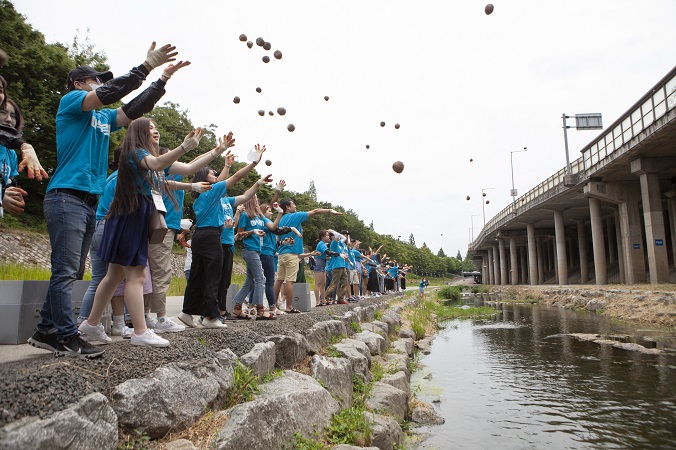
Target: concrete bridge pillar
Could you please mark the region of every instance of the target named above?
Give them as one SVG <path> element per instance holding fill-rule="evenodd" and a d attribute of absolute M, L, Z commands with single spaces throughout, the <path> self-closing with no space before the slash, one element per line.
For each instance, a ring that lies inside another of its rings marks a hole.
<path fill-rule="evenodd" d="M 648 255 L 648 263 L 651 284 L 664 283 L 669 283 L 669 275 L 668 256 L 666 248 L 666 239 L 664 223 L 658 172 L 661 168 L 659 160 L 651 158 L 641 158 L 631 162 L 631 172 L 638 175 L 640 182 L 647 251 Z"/>
<path fill-rule="evenodd" d="M 493 254 L 494 258 L 493 262 L 494 272 L 494 284 L 497 285 L 501 284 L 500 265 L 500 259 L 498 245 L 493 245 Z"/>
<path fill-rule="evenodd" d="M 493 267 L 493 248 L 489 248 L 487 252 L 488 252 L 487 264 L 488 278 L 486 279 L 487 283 L 485 284 L 495 284 L 494 274 Z"/>
<path fill-rule="evenodd" d="M 673 190 L 666 193 L 667 198 L 668 216 L 670 230 L 672 255 L 673 259 L 673 264 L 676 265 L 676 203 L 676 194 Z"/>
<path fill-rule="evenodd" d="M 524 285 L 528 283 L 528 275 L 527 264 L 526 247 L 524 246 L 519 246 L 520 266 L 520 274 L 521 276 L 520 283 Z"/>
<path fill-rule="evenodd" d="M 577 230 L 578 250 L 580 262 L 580 283 L 583 284 L 587 283 L 589 280 L 589 270 L 587 248 L 586 242 L 587 240 L 586 230 L 584 221 L 578 220 L 576 222 Z"/>
<path fill-rule="evenodd" d="M 621 236 L 620 224 L 619 209 L 614 210 L 614 224 L 616 237 L 616 241 L 618 260 L 620 279 L 620 283 L 626 283 L 625 270 L 625 257 L 624 259 L 622 244 L 621 239 L 618 237 Z"/>
<path fill-rule="evenodd" d="M 566 249 L 565 232 L 563 217 L 563 211 L 554 211 L 555 232 L 556 240 L 557 266 L 557 271 L 560 285 L 568 285 L 568 273 Z"/>
<path fill-rule="evenodd" d="M 535 228 L 533 223 L 528 223 L 527 226 L 528 258 L 529 272 L 529 280 L 531 285 L 535 285 L 539 283 L 538 272 L 538 258 L 537 254 L 535 232 Z"/>
<path fill-rule="evenodd" d="M 509 270 L 510 276 L 510 284 L 515 285 L 519 284 L 519 274 L 517 257 L 516 238 L 514 237 L 510 237 L 509 240 L 510 264 Z"/>
<path fill-rule="evenodd" d="M 600 200 L 593 198 L 589 198 L 589 202 L 591 221 L 592 239 L 594 259 L 596 283 L 598 285 L 607 285 L 607 268 L 605 250 L 605 246 L 603 230 L 603 222 L 601 216 L 601 211 Z"/>
<path fill-rule="evenodd" d="M 606 217 L 606 224 L 608 247 L 608 264 L 611 264 L 615 262 L 617 253 L 616 252 L 617 245 L 616 244 L 616 236 L 614 222 L 613 217 Z"/>
<path fill-rule="evenodd" d="M 544 276 L 545 272 L 544 267 L 543 242 L 542 237 L 537 237 L 536 240 L 537 262 L 537 284 L 541 285 L 544 284 Z"/>
<path fill-rule="evenodd" d="M 498 243 L 500 259 L 500 285 L 508 285 L 508 271 L 507 266 L 505 245 L 504 238 L 498 238 Z"/>

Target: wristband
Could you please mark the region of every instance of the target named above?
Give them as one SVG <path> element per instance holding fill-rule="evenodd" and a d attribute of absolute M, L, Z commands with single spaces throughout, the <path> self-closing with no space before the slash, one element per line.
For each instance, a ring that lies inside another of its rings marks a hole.
<path fill-rule="evenodd" d="M 214 150 L 210 151 L 211 155 L 214 159 L 216 159 L 218 155 L 214 152 Z"/>
<path fill-rule="evenodd" d="M 231 168 L 232 165 L 226 164 L 224 164 L 224 167 L 229 168 L 227 169 Z"/>
<path fill-rule="evenodd" d="M 260 186 L 262 186 L 266 184 L 267 182 L 261 179 L 262 180 L 258 180 L 257 183 Z"/>
<path fill-rule="evenodd" d="M 187 151 L 184 146 L 182 142 L 179 146 L 179 148 L 181 148 L 184 154 L 188 152 Z"/>

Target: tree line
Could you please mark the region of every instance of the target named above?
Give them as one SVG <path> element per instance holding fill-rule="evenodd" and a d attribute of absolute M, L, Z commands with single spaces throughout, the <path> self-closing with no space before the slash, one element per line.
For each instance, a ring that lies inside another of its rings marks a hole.
<path fill-rule="evenodd" d="M 89 65 L 100 71 L 109 70 L 105 53 L 96 50 L 86 31 L 83 36 L 79 30 L 70 45 L 59 43 L 47 43 L 43 34 L 33 28 L 8 0 L 0 0 L 0 22 L 5 33 L 0 34 L 0 46 L 9 56 L 9 61 L 0 71 L 8 83 L 8 93 L 20 106 L 25 119 L 24 138 L 33 145 L 44 168 L 51 176 L 56 166 L 56 130 L 55 117 L 60 99 L 66 92 L 66 77 L 69 71 L 80 65 Z M 446 273 L 458 274 L 465 270 L 475 270 L 472 262 L 458 253 L 457 257 L 447 257 L 441 249 L 435 256 L 424 242 L 419 249 L 412 234 L 407 243 L 391 236 L 378 234 L 371 223 L 368 227 L 351 209 L 318 200 L 313 181 L 306 192 L 285 191 L 281 197 L 292 197 L 300 212 L 317 208 L 333 208 L 342 212 L 344 216 L 319 215 L 304 224 L 304 242 L 311 249 L 317 244 L 319 230 L 329 228 L 336 230 L 348 229 L 353 237 L 362 242 L 361 248 L 377 248 L 383 245 L 381 252 L 401 263 L 411 264 L 415 274 L 441 276 Z M 177 103 L 166 102 L 147 115 L 155 120 L 162 134 L 161 146 L 176 148 L 195 126 L 186 113 Z M 5 224 L 12 226 L 26 226 L 45 230 L 42 205 L 48 181 L 40 182 L 21 176 L 18 183 L 29 193 L 24 214 L 17 218 L 6 215 Z M 202 125 L 206 133 L 194 155 L 209 150 L 216 145 L 215 124 Z M 229 190 L 229 195 L 239 195 L 261 175 L 254 169 L 237 186 Z M 126 128 L 111 134 L 109 158 L 124 139 Z M 261 202 L 271 200 L 273 192 L 269 186 L 263 186 L 258 193 Z M 191 195 L 186 195 L 184 216 L 194 218 Z M 223 168 L 224 158 L 219 158 L 210 165 L 219 172 Z M 236 162 L 230 173 L 244 166 L 245 162 Z M 192 156 L 184 156 L 181 161 L 188 162 Z"/>

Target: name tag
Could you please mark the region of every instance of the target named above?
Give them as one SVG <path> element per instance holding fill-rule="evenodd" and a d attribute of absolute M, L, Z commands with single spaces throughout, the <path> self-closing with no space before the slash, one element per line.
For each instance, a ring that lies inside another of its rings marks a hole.
<path fill-rule="evenodd" d="M 166 208 L 162 197 L 157 190 L 153 189 L 151 192 L 152 196 L 156 209 L 160 212 L 166 212 Z"/>

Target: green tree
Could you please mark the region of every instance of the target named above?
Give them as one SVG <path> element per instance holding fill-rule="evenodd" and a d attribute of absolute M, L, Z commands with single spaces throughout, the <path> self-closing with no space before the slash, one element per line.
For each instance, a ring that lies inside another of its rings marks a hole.
<path fill-rule="evenodd" d="M 306 193 L 315 201 L 317 201 L 317 193 L 315 185 L 313 180 L 311 180 L 308 190 Z"/>
<path fill-rule="evenodd" d="M 415 239 L 413 233 L 411 233 L 408 241 L 409 245 L 416 247 Z"/>
<path fill-rule="evenodd" d="M 443 250 L 443 248 L 440 248 L 440 249 L 437 254 L 438 257 L 445 258 L 446 256 Z"/>
<path fill-rule="evenodd" d="M 460 251 L 459 249 L 455 258 L 459 261 L 462 261 L 463 259 Z"/>

